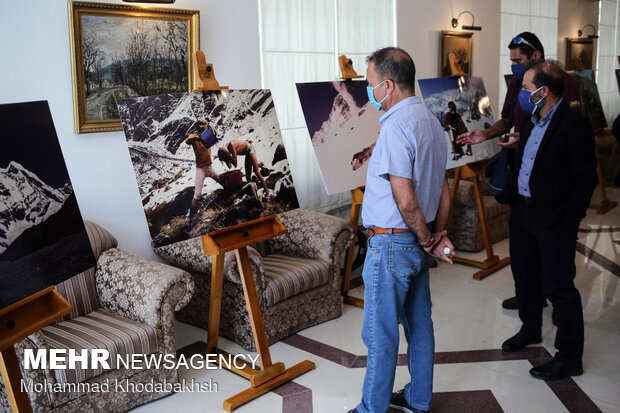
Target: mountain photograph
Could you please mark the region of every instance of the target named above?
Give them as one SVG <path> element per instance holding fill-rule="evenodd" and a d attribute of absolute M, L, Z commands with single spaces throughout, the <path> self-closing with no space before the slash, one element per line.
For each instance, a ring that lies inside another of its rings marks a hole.
<path fill-rule="evenodd" d="M 494 124 L 490 102 L 481 77 L 448 77 L 418 80 L 424 104 L 439 121 L 446 132 L 446 142 L 449 148 L 448 152 L 447 169 L 458 167 L 474 161 L 490 158 L 502 148 L 497 144 L 498 138 L 486 141 L 476 145 L 464 146 L 456 142 L 456 137 L 461 134 L 473 129 L 485 129 Z"/>
<path fill-rule="evenodd" d="M 82 272 L 96 264 L 64 161 L 47 102 L 43 101 L 0 105 L 0 120 L 4 126 L 1 141 L 3 149 L 0 153 L 0 309 L 51 285 L 57 284 Z"/>
<path fill-rule="evenodd" d="M 222 90 L 216 91 L 169 94 L 118 100 L 118 108 L 152 240 L 153 246 L 158 247 L 203 235 L 209 232 L 295 208 L 299 206 L 270 90 Z"/>
<path fill-rule="evenodd" d="M 305 120 L 328 195 L 350 190 L 365 184 L 368 162 L 380 131 L 379 119 L 382 114 L 371 106 L 368 100 L 365 81 L 338 81 L 328 82 L 296 83 L 297 89 Z"/>

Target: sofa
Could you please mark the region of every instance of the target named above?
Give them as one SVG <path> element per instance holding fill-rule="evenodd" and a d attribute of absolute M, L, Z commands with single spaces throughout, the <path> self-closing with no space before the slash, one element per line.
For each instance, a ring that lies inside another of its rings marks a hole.
<path fill-rule="evenodd" d="M 24 349 L 75 349 L 79 352 L 83 349 L 107 348 L 111 355 L 152 354 L 176 354 L 173 314 L 188 303 L 194 291 L 193 279 L 187 272 L 131 254 L 116 248 L 118 242 L 107 230 L 86 220 L 85 225 L 96 261 L 96 266 L 55 286 L 73 307 L 73 312 L 14 345 L 22 367 Z M 33 412 L 123 412 L 145 403 L 169 395 L 171 391 L 140 392 L 136 384 L 159 383 L 177 383 L 177 369 L 159 369 L 129 370 L 124 367 L 119 368 L 113 364 L 110 370 L 77 368 L 73 369 L 50 369 L 36 368 L 21 371 L 25 383 L 52 385 L 76 385 L 68 391 L 28 392 Z M 0 381 L 0 411 L 11 412 L 4 385 Z M 87 391 L 109 382 L 109 393 Z M 122 385 L 131 383 L 137 391 L 121 391 L 130 386 L 115 388 L 118 381 Z"/>
<path fill-rule="evenodd" d="M 289 233 L 247 248 L 268 342 L 271 344 L 303 329 L 340 316 L 342 312 L 341 288 L 342 278 L 341 270 L 344 254 L 353 239 L 353 226 L 343 219 L 311 211 L 298 209 L 277 214 Z M 189 304 L 176 315 L 179 320 L 207 330 L 208 320 L 212 257 L 204 254 L 200 237 L 191 239 L 153 249 L 157 254 L 168 263 L 188 272 L 194 276 L 196 291 Z M 248 350 L 256 350 L 241 281 L 234 252 L 225 253 L 224 274 L 219 335 L 235 342 Z"/>

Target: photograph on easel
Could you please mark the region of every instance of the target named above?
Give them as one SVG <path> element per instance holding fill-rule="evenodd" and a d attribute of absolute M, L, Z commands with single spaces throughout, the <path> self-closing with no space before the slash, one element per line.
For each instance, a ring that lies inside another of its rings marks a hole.
<path fill-rule="evenodd" d="M 366 181 L 367 161 L 369 160 L 380 130 L 379 119 L 382 114 L 369 104 L 366 88 L 367 81 L 337 81 L 332 82 L 298 83 L 296 85 L 304 116 L 326 189 L 329 195 L 349 190 L 364 185 Z"/>
<path fill-rule="evenodd" d="M 200 236 L 209 232 L 295 208 L 299 206 L 270 90 L 221 90 L 152 96 L 118 101 L 118 106 L 154 248 Z"/>
<path fill-rule="evenodd" d="M 32 102 L 0 105 L 0 122 L 3 126 L 0 156 L 0 309 L 52 285 L 57 284 L 94 266 L 95 261 L 58 140 L 47 101 Z"/>
<path fill-rule="evenodd" d="M 421 79 L 418 82 L 425 105 L 440 122 L 446 132 L 446 137 L 449 150 L 448 154 L 447 169 L 458 167 L 474 161 L 485 159 L 491 157 L 501 149 L 497 143 L 498 139 L 492 139 L 476 145 L 465 145 L 457 143 L 457 137 L 461 134 L 473 129 L 485 129 L 494 124 L 490 103 L 482 79 L 477 77 L 451 77 L 449 78 Z"/>

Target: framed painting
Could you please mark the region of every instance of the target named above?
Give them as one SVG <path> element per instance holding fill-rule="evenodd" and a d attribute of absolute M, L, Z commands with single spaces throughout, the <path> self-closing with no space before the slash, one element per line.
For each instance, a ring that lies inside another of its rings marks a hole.
<path fill-rule="evenodd" d="M 594 48 L 593 39 L 589 38 L 567 38 L 566 65 L 566 70 L 574 70 L 578 71 L 589 70 L 594 70 Z"/>
<path fill-rule="evenodd" d="M 83 133 L 122 130 L 116 99 L 189 91 L 195 87 L 195 75 L 192 65 L 192 56 L 199 48 L 199 11 L 164 8 L 141 7 L 113 4 L 77 2 L 68 2 L 69 13 L 74 109 L 74 120 L 76 133 Z"/>
<path fill-rule="evenodd" d="M 468 32 L 442 31 L 441 36 L 439 77 L 464 76 L 471 76 L 472 72 L 472 55 L 473 33 Z"/>

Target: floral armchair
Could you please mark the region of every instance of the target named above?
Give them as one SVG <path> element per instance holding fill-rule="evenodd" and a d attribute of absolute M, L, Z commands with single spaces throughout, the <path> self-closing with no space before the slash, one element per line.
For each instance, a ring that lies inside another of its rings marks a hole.
<path fill-rule="evenodd" d="M 340 316 L 342 312 L 341 302 L 342 262 L 346 250 L 352 241 L 354 232 L 352 225 L 343 219 L 311 211 L 296 209 L 278 215 L 289 233 L 259 244 L 248 250 L 267 337 L 270 344 L 303 329 Z M 212 257 L 204 254 L 200 237 L 154 249 L 156 253 L 169 263 L 190 272 L 194 277 L 197 292 L 188 305 L 176 315 L 178 320 L 206 329 L 208 320 Z M 245 302 L 243 290 L 234 252 L 225 255 L 220 327 L 219 335 L 232 340 L 249 350 L 255 350 L 251 326 Z"/>
<path fill-rule="evenodd" d="M 15 345 L 21 366 L 24 349 L 73 349 L 106 348 L 111 355 L 152 354 L 176 354 L 173 318 L 174 312 L 185 306 L 193 294 L 194 286 L 192 277 L 184 271 L 133 255 L 116 248 L 118 242 L 109 232 L 93 223 L 85 221 L 86 230 L 97 262 L 96 266 L 56 286 L 58 291 L 73 305 L 73 312 L 61 320 L 28 337 Z M 141 389 L 138 383 L 176 383 L 178 378 L 176 369 L 159 369 L 129 370 L 123 367 L 117 368 L 112 361 L 112 369 L 107 371 L 78 368 L 62 370 L 36 368 L 21 371 L 25 383 L 54 385 L 58 383 L 71 390 L 58 392 L 46 390 L 38 393 L 33 391 L 28 392 L 33 412 L 122 412 L 171 393 L 167 391 L 156 392 L 120 391 L 127 388 Z M 0 378 L 0 411 L 11 412 L 4 386 Z M 105 383 L 109 383 L 109 393 L 85 391 Z M 114 384 L 118 382 L 134 384 L 118 388 Z M 71 387 L 65 384 L 85 384 Z"/>

